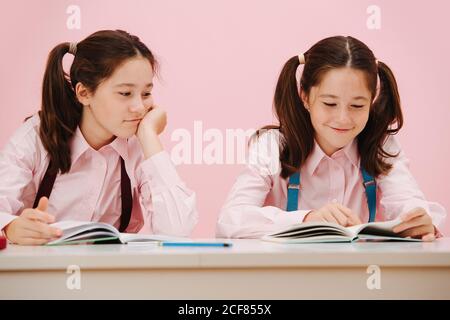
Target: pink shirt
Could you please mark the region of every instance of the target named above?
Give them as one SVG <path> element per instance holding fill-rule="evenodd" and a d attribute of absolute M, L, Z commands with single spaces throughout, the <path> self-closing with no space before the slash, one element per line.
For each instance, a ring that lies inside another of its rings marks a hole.
<path fill-rule="evenodd" d="M 301 180 L 298 211 L 286 212 L 287 198 L 287 181 L 279 175 L 281 167 L 279 159 L 279 140 L 280 134 L 278 130 L 269 130 L 250 146 L 248 164 L 243 172 L 237 179 L 220 213 L 216 232 L 218 237 L 249 238 L 256 238 L 295 223 L 303 222 L 304 217 L 310 210 L 319 208 L 330 202 L 336 201 L 349 208 L 365 222 L 369 221 L 369 213 L 361 171 L 356 139 L 330 157 L 326 155 L 316 143 L 312 152 L 300 170 Z M 394 165 L 388 176 L 380 176 L 377 180 L 377 211 L 376 220 L 390 220 L 416 207 L 422 207 L 431 215 L 434 226 L 439 227 L 446 216 L 446 210 L 438 204 L 426 200 L 408 168 L 408 162 L 395 139 L 392 135 L 385 143 L 385 150 L 391 153 L 400 152 L 399 156 L 388 160 Z"/>
<path fill-rule="evenodd" d="M 120 224 L 121 207 L 120 188 L 121 175 L 120 156 L 124 159 L 126 169 L 131 182 L 133 198 L 133 208 L 129 225 L 126 232 L 154 233 L 181 236 L 188 236 L 196 225 L 198 218 L 196 207 L 195 193 L 188 189 L 180 178 L 167 152 L 163 151 L 145 160 L 138 139 L 134 136 L 128 139 L 117 138 L 111 143 L 96 151 L 86 141 L 78 127 L 72 143 L 72 165 L 69 173 L 57 176 L 49 201 L 48 212 L 54 215 L 57 220 L 99 221 L 111 224 L 118 228 Z M 21 213 L 23 209 L 32 207 L 39 184 L 44 175 L 49 163 L 48 153 L 44 148 L 39 137 L 39 117 L 35 115 L 21 126 L 13 135 L 0 154 L 0 231 Z"/>

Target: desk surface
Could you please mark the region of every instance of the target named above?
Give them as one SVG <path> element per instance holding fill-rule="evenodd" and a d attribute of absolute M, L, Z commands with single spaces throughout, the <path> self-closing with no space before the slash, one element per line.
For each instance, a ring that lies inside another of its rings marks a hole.
<path fill-rule="evenodd" d="M 299 267 L 352 267 L 365 266 L 373 264 L 392 267 L 450 267 L 450 238 L 442 238 L 432 243 L 404 242 L 369 242 L 347 243 L 297 244 L 282 244 L 265 242 L 258 240 L 249 240 L 239 239 L 226 241 L 232 242 L 233 246 L 229 248 L 203 247 L 162 247 L 139 245 L 88 245 L 47 247 L 43 246 L 21 246 L 9 245 L 7 249 L 0 251 L 0 271 L 17 270 L 52 270 L 65 268 L 70 264 L 75 264 L 84 269 L 100 269 L 199 268 L 248 268 Z"/>
<path fill-rule="evenodd" d="M 264 242 L 257 240 L 230 240 L 233 244 L 232 248 L 200 247 L 170 247 L 111 245 L 90 245 L 47 247 L 8 246 L 6 250 L 0 250 L 0 298 L 5 299 L 89 299 L 93 298 L 112 299 L 331 299 L 450 299 L 450 238 L 443 238 L 431 243 L 403 242 L 303 244 L 290 245 Z M 67 284 L 76 274 L 68 271 L 71 266 L 79 266 L 80 289 L 74 289 Z M 375 275 L 381 285 L 375 289 L 368 285 Z M 374 265 L 379 267 L 376 275 L 370 267 Z"/>

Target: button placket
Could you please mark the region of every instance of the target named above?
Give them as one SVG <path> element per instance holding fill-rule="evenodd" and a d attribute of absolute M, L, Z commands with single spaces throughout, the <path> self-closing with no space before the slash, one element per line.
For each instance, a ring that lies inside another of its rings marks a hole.
<path fill-rule="evenodd" d="M 342 167 L 335 161 L 329 159 L 330 181 L 330 185 L 329 202 L 336 202 L 343 203 L 343 197 L 345 185 L 345 180 L 344 171 Z"/>
<path fill-rule="evenodd" d="M 92 191 L 90 199 L 90 204 L 93 215 L 95 218 L 95 220 L 98 220 L 101 213 L 96 211 L 100 196 L 104 183 L 106 176 L 106 166 L 104 157 L 99 154 L 95 158 L 95 163 L 94 167 L 96 168 L 95 181 L 93 185 Z"/>

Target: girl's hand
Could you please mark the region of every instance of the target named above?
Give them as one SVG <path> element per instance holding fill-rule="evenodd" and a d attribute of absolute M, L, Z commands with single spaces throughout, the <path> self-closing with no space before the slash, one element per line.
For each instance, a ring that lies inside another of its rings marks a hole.
<path fill-rule="evenodd" d="M 427 213 L 425 209 L 419 207 L 412 210 L 406 213 L 401 215 L 402 222 L 393 228 L 393 231 L 397 233 L 402 237 L 409 237 L 422 239 L 424 241 L 433 241 L 436 239 L 435 234 L 435 228 L 432 223 L 432 219 Z"/>
<path fill-rule="evenodd" d="M 24 209 L 20 216 L 14 220 L 4 228 L 5 233 L 8 239 L 15 244 L 26 245 L 41 245 L 59 237 L 62 235 L 62 231 L 56 228 L 51 227 L 47 224 L 53 223 L 55 220 L 54 216 L 46 212 L 48 205 L 48 200 L 46 197 L 42 197 L 39 202 L 38 207 L 35 209 L 27 208 L 29 209 Z"/>
<path fill-rule="evenodd" d="M 147 159 L 163 150 L 162 144 L 159 140 L 158 136 L 164 129 L 166 125 L 167 119 L 165 111 L 159 107 L 153 106 L 150 110 L 141 121 L 137 130 L 136 135 L 141 145 L 145 158 Z"/>
<path fill-rule="evenodd" d="M 313 210 L 306 215 L 303 221 L 305 222 L 322 221 L 335 223 L 341 225 L 345 227 L 356 225 L 362 223 L 358 216 L 353 213 L 350 209 L 336 202 L 330 203 L 317 210 Z"/>
<path fill-rule="evenodd" d="M 146 134 L 150 134 L 159 135 L 163 131 L 165 127 L 167 122 L 167 118 L 166 113 L 163 109 L 155 105 L 153 105 L 144 117 L 140 122 L 136 134 L 139 138 Z"/>

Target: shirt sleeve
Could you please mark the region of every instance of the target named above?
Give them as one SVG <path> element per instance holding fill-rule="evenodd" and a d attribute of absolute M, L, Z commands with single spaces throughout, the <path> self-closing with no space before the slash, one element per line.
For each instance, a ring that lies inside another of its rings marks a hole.
<path fill-rule="evenodd" d="M 36 145 L 30 139 L 18 137 L 17 132 L 6 145 L 0 153 L 0 230 L 2 230 L 19 215 L 24 208 L 24 204 L 22 201 L 22 197 L 24 189 L 31 181 L 33 177 L 33 169 L 35 165 Z"/>
<path fill-rule="evenodd" d="M 198 213 L 196 207 L 196 194 L 192 190 L 188 189 L 177 173 L 176 169 L 170 158 L 169 154 L 165 151 L 161 151 L 148 159 L 144 160 L 138 168 L 140 199 L 146 214 L 152 216 L 147 220 L 151 221 L 151 227 L 154 233 L 177 236 L 189 236 L 198 222 Z"/>
<path fill-rule="evenodd" d="M 426 210 L 430 216 L 435 227 L 439 228 L 442 224 L 447 214 L 443 206 L 434 202 L 427 201 L 423 193 L 420 189 L 409 169 L 409 162 L 396 139 L 392 136 L 386 141 L 384 149 L 391 154 L 398 154 L 398 156 L 388 160 L 392 165 L 391 171 L 377 180 L 378 186 L 381 192 L 380 204 L 385 212 L 386 220 L 392 220 L 400 215 L 409 211 L 417 207 L 421 207 Z"/>
<path fill-rule="evenodd" d="M 250 145 L 249 149 L 248 164 L 233 186 L 220 213 L 216 228 L 216 235 L 219 237 L 234 238 L 258 238 L 266 234 L 274 232 L 293 224 L 302 222 L 305 215 L 311 210 L 299 210 L 287 213 L 286 211 L 274 206 L 265 206 L 265 201 L 273 185 L 273 177 L 279 175 L 280 169 L 278 142 L 279 136 L 273 129 L 258 137 L 256 141 Z"/>

